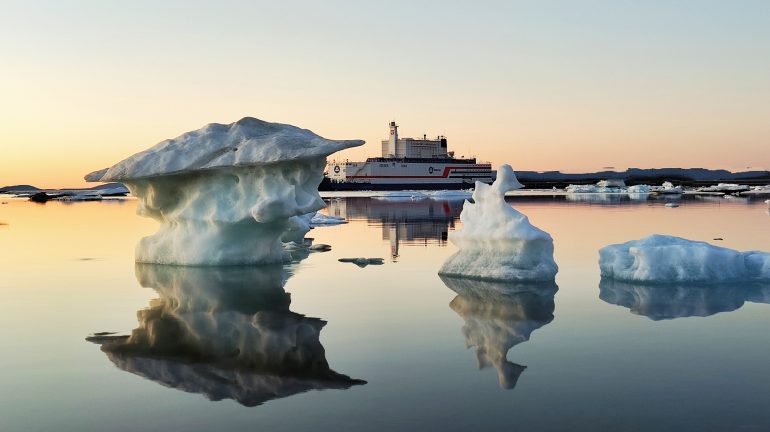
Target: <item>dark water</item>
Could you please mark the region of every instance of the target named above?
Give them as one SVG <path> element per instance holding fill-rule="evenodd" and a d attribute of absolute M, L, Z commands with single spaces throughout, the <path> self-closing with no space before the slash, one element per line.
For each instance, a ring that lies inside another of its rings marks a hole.
<path fill-rule="evenodd" d="M 510 202 L 554 238 L 559 273 L 555 284 L 517 285 L 439 278 L 436 271 L 455 250 L 446 236 L 457 227 L 461 201 L 393 201 L 365 198 L 330 200 L 327 213 L 348 217 L 350 224 L 315 229 L 308 235 L 333 247 L 330 252 L 314 253 L 289 266 L 246 268 L 183 268 L 133 264 L 133 246 L 139 238 L 153 231 L 155 225 L 134 215 L 135 202 L 36 205 L 16 200 L 0 208 L 3 313 L 0 318 L 0 431 L 167 430 L 515 430 L 538 431 L 573 430 L 676 431 L 770 430 L 770 287 L 761 285 L 679 286 L 637 286 L 599 279 L 598 248 L 660 232 L 744 250 L 770 250 L 770 217 L 763 202 L 733 199 L 683 200 L 678 208 L 664 208 L 664 201 L 616 199 L 578 201 L 546 197 L 537 199 L 516 198 Z M 361 267 L 338 258 L 383 257 L 384 264 Z"/>

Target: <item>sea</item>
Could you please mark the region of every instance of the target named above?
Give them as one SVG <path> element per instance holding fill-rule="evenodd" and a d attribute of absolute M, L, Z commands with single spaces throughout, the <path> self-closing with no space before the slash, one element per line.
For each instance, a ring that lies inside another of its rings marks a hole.
<path fill-rule="evenodd" d="M 330 252 L 294 252 L 294 262 L 283 266 L 221 267 L 152 266 L 133 262 L 136 242 L 157 229 L 157 222 L 136 215 L 136 199 L 38 204 L 15 198 L 0 199 L 0 431 L 202 431 L 227 430 L 296 431 L 770 431 L 770 286 L 741 284 L 685 286 L 630 285 L 600 279 L 598 249 L 653 234 L 667 234 L 736 249 L 770 251 L 770 215 L 763 199 L 713 196 L 543 195 L 512 197 L 506 201 L 553 237 L 558 271 L 555 283 L 528 287 L 438 277 L 443 262 L 457 250 L 448 237 L 461 227 L 462 199 L 328 196 L 322 213 L 347 219 L 347 224 L 317 227 L 308 234 L 315 244 L 331 245 Z"/>

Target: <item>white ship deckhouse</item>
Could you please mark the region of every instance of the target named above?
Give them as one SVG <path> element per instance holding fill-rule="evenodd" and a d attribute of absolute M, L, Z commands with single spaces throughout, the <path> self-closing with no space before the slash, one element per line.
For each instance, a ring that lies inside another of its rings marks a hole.
<path fill-rule="evenodd" d="M 477 180 L 490 184 L 493 180 L 493 172 L 490 163 L 477 163 L 475 158 L 463 159 L 454 157 L 454 153 L 447 150 L 447 139 L 441 135 L 434 139 L 429 139 L 424 135 L 422 139 L 406 138 L 398 138 L 398 127 L 395 122 L 391 122 L 389 139 L 382 141 L 382 157 L 369 158 L 364 162 L 332 161 L 327 164 L 325 180 L 321 189 L 340 190 L 385 190 L 408 189 L 460 189 L 471 188 Z"/>

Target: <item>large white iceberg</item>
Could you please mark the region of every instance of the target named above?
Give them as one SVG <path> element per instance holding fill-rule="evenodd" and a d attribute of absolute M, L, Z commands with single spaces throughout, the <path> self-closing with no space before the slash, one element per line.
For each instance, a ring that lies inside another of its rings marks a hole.
<path fill-rule="evenodd" d="M 101 349 L 113 363 L 121 369 L 178 390 L 201 394 L 212 400 L 232 399 L 249 406 L 311 390 L 346 389 L 366 382 L 336 372 L 330 368 L 319 338 L 326 321 L 290 311 L 291 297 L 282 287 L 290 273 L 280 265 L 211 267 L 165 266 L 139 263 L 136 267 L 136 275 L 142 285 L 156 290 L 160 297 L 151 301 L 149 307 L 137 312 L 139 326 L 126 336 L 98 334 L 87 339 L 101 345 Z"/>
<path fill-rule="evenodd" d="M 546 281 L 553 280 L 558 269 L 553 257 L 553 240 L 549 234 L 533 226 L 525 215 L 512 208 L 504 199 L 505 192 L 522 187 L 509 165 L 502 165 L 497 172 L 497 178 L 492 185 L 476 182 L 473 198 L 474 202 L 465 201 L 460 217 L 464 228 L 449 234 L 449 240 L 457 246 L 460 250 L 446 261 L 438 273 L 450 276 L 459 276 L 491 280 L 526 281 Z"/>
<path fill-rule="evenodd" d="M 85 179 L 92 182 L 119 181 L 124 183 L 139 200 L 138 214 L 156 219 L 162 225 L 157 233 L 141 240 L 136 251 L 136 261 L 141 262 L 186 265 L 226 265 L 282 262 L 288 259 L 280 241 L 285 231 L 308 224 L 290 218 L 314 212 L 325 206 L 316 190 L 323 177 L 326 156 L 339 150 L 364 144 L 361 140 L 327 140 L 307 130 L 286 124 L 272 123 L 248 117 L 231 124 L 209 124 L 202 128 L 162 142 L 109 168 L 88 174 Z M 295 232 L 290 237 L 301 237 L 301 233 Z"/>
<path fill-rule="evenodd" d="M 770 253 L 754 251 L 742 252 L 705 243 L 666 235 L 652 235 L 642 239 L 604 247 L 599 252 L 600 258 L 599 263 L 602 277 L 632 282 L 659 283 L 714 283 L 740 281 L 755 281 L 770 280 Z"/>

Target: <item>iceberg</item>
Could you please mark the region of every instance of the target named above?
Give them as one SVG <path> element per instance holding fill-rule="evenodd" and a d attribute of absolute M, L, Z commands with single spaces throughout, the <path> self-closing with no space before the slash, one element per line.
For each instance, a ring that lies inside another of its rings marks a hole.
<path fill-rule="evenodd" d="M 738 192 L 747 191 L 752 188 L 746 185 L 744 185 L 729 183 L 719 183 L 716 185 L 705 187 L 701 187 L 697 189 L 697 191 L 704 192 Z"/>
<path fill-rule="evenodd" d="M 683 194 L 684 192 L 682 186 L 674 186 L 671 182 L 665 181 L 667 182 L 663 182 L 661 186 L 656 186 L 651 188 L 652 191 L 661 194 Z"/>
<path fill-rule="evenodd" d="M 502 165 L 497 172 L 497 178 L 492 185 L 476 182 L 473 198 L 474 202 L 465 201 L 460 217 L 464 227 L 460 230 L 451 232 L 448 237 L 460 250 L 448 259 L 439 271 L 440 275 L 468 277 L 480 279 L 526 282 L 548 281 L 553 280 L 558 269 L 553 257 L 553 240 L 549 234 L 533 226 L 525 215 L 517 211 L 505 202 L 504 193 L 521 187 L 510 165 Z"/>
<path fill-rule="evenodd" d="M 747 301 L 758 303 L 770 303 L 770 284 L 752 283 L 726 283 L 703 286 L 699 284 L 654 284 L 630 283 L 602 277 L 599 287 L 600 291 L 599 298 L 608 303 L 626 307 L 634 314 L 648 317 L 654 321 L 688 317 L 705 317 L 719 313 L 737 310 Z"/>
<path fill-rule="evenodd" d="M 184 265 L 234 265 L 284 262 L 288 259 L 280 241 L 289 227 L 295 231 L 290 237 L 297 239 L 308 224 L 291 218 L 317 211 L 325 206 L 316 190 L 323 177 L 326 156 L 343 149 L 364 144 L 361 140 L 328 140 L 304 129 L 289 125 L 269 122 L 247 117 L 231 124 L 209 124 L 202 128 L 162 142 L 149 149 L 134 155 L 109 168 L 87 174 L 84 179 L 91 182 L 120 181 L 139 199 L 138 214 L 157 220 L 160 224 L 159 232 L 141 240 L 136 250 L 136 262 Z"/>
<path fill-rule="evenodd" d="M 717 247 L 705 242 L 694 241 L 672 236 L 660 235 L 652 235 L 642 239 L 604 247 L 599 252 L 600 257 L 599 262 L 602 277 L 631 282 L 657 283 L 661 284 L 674 283 L 688 283 L 711 284 L 730 282 L 770 280 L 770 253 L 756 251 L 742 252 L 722 247 Z"/>
<path fill-rule="evenodd" d="M 554 320 L 554 296 L 558 289 L 557 285 L 553 282 L 530 284 L 484 281 L 440 276 L 446 286 L 458 294 L 450 303 L 450 308 L 466 321 L 462 329 L 467 347 L 475 347 L 478 368 L 494 367 L 497 372 L 500 386 L 505 389 L 514 388 L 521 374 L 527 367 L 507 360 L 507 352 L 517 345 L 530 339 L 531 333 Z"/>
<path fill-rule="evenodd" d="M 651 193 L 652 189 L 649 185 L 644 184 L 629 186 L 626 191 L 630 194 L 646 194 Z"/>
<path fill-rule="evenodd" d="M 282 288 L 291 273 L 282 265 L 209 267 L 170 266 L 136 263 L 136 275 L 142 286 L 153 288 L 159 295 L 148 307 L 137 312 L 139 326 L 128 335 L 97 333 L 86 339 L 100 345 L 103 352 L 118 368 L 174 389 L 202 395 L 211 400 L 232 399 L 245 406 L 255 406 L 270 400 L 312 390 L 344 389 L 367 383 L 336 372 L 330 368 L 319 338 L 326 321 L 290 311 L 291 296 Z"/>

